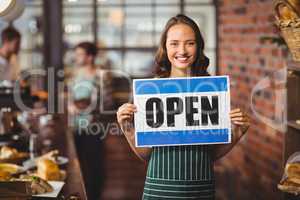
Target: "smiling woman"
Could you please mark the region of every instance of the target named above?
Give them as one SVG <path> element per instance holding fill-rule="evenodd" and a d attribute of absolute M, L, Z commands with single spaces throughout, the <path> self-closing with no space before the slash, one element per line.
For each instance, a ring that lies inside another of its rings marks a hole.
<path fill-rule="evenodd" d="M 141 147 L 137 148 L 135 145 L 135 129 L 132 123 L 134 113 L 137 112 L 137 106 L 128 103 L 121 106 L 118 110 L 117 115 L 118 121 L 133 151 L 142 159 L 148 162 L 148 167 L 143 196 L 143 200 L 178 199 L 197 199 L 214 200 L 215 192 L 215 183 L 213 166 L 215 158 L 218 158 L 228 153 L 250 126 L 247 117 L 240 109 L 236 109 L 230 112 L 230 120 L 234 126 L 232 143 L 224 146 L 210 145 L 184 145 L 154 146 L 150 148 Z M 192 19 L 184 15 L 179 14 L 168 21 L 162 35 L 156 58 L 157 69 L 155 74 L 159 77 L 168 77 L 172 78 L 179 77 L 209 76 L 207 69 L 209 62 L 208 58 L 204 55 L 204 42 L 198 26 Z M 164 112 L 159 112 L 154 118 L 150 112 L 150 126 L 160 126 L 163 121 Z M 197 123 L 192 117 L 196 108 L 192 107 L 186 111 L 185 118 L 187 121 L 187 126 L 193 125 Z M 177 106 L 168 113 L 169 117 L 169 125 L 174 124 L 172 112 L 179 114 L 181 105 L 178 100 Z M 207 98 L 201 98 L 201 104 L 205 105 L 209 104 Z M 153 104 L 163 104 L 157 101 L 149 104 L 150 110 L 153 109 Z M 217 108 L 217 102 L 215 98 L 212 107 Z M 205 121 L 201 121 L 202 125 L 206 124 L 207 115 L 204 116 Z M 196 101 L 195 97 L 187 101 Z M 212 110 L 206 106 L 205 110 Z M 173 105 L 177 100 L 173 99 Z M 211 119 L 216 117 L 211 115 Z M 155 123 L 152 123 L 156 117 Z M 213 120 L 214 124 L 217 121 Z"/>

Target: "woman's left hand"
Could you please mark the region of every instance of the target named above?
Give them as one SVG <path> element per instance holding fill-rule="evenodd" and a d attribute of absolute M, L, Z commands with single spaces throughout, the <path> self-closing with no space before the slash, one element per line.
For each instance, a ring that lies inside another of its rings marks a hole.
<path fill-rule="evenodd" d="M 230 117 L 233 127 L 232 133 L 233 133 L 232 141 L 230 144 L 222 145 L 215 145 L 214 150 L 214 160 L 216 160 L 220 158 L 230 151 L 237 143 L 240 139 L 246 132 L 248 129 L 250 125 L 250 122 L 248 117 L 246 113 L 244 113 L 241 109 L 237 108 L 238 109 L 231 110 L 230 113 Z"/>
<path fill-rule="evenodd" d="M 239 108 L 232 110 L 230 113 L 231 122 L 235 125 L 238 127 L 236 128 L 240 128 L 243 134 L 247 131 L 250 125 L 249 117 L 248 117 L 246 113 L 245 113 Z"/>

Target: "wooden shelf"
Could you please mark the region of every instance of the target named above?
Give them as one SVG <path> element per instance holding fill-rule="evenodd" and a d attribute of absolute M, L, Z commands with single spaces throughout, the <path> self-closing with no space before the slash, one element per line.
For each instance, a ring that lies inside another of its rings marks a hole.
<path fill-rule="evenodd" d="M 292 120 L 294 121 L 288 121 L 287 125 L 290 127 L 294 128 L 295 129 L 300 130 L 300 124 L 296 123 L 296 121 Z"/>
<path fill-rule="evenodd" d="M 300 62 L 297 62 L 290 60 L 286 62 L 286 66 L 289 71 L 287 75 L 287 85 L 286 83 L 287 91 L 287 118 L 295 120 L 288 120 L 287 125 L 288 129 L 284 137 L 283 158 L 283 167 L 290 156 L 295 152 L 300 150 L 300 124 L 295 122 L 299 119 L 300 115 Z M 294 200 L 299 199 L 299 196 L 296 196 L 288 194 L 283 194 L 283 200 Z"/>
<path fill-rule="evenodd" d="M 292 70 L 295 71 L 300 72 L 300 62 L 292 61 L 288 61 L 287 66 L 288 70 Z"/>
<path fill-rule="evenodd" d="M 299 67 L 297 66 L 288 66 L 287 69 L 290 70 L 297 72 L 300 72 L 300 65 Z"/>

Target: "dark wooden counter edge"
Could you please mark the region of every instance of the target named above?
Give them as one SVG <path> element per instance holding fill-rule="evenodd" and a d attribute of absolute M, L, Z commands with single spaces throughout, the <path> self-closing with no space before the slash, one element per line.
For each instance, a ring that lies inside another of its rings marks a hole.
<path fill-rule="evenodd" d="M 63 188 L 62 194 L 66 197 L 72 194 L 76 194 L 80 196 L 81 200 L 87 200 L 86 189 L 85 191 L 84 181 L 80 166 L 79 160 L 76 151 L 75 142 L 73 132 L 71 128 L 67 128 L 65 134 L 66 138 L 65 145 L 66 143 L 65 149 L 65 153 L 67 156 L 69 160 L 69 162 L 66 167 L 67 175 L 66 183 Z"/>

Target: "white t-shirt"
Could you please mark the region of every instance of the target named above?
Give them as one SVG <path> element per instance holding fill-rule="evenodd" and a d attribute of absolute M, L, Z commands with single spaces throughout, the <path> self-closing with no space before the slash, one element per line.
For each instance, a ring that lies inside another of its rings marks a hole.
<path fill-rule="evenodd" d="M 9 64 L 7 60 L 8 59 L 3 58 L 5 57 L 0 56 L 0 81 L 7 80 L 12 81 L 12 69 Z"/>

